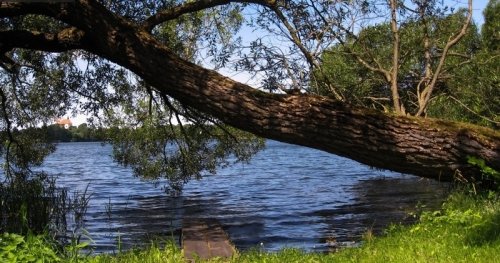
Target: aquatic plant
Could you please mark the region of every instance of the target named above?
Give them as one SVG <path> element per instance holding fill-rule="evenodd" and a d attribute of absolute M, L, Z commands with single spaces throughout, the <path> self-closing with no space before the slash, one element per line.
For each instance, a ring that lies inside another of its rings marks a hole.
<path fill-rule="evenodd" d="M 55 180 L 44 173 L 34 173 L 30 175 L 17 174 L 0 183 L 0 227 L 3 232 L 8 232 L 21 234 L 25 234 L 29 231 L 38 234 L 47 231 L 54 235 L 58 235 L 63 234 L 66 230 L 66 217 L 68 198 L 66 189 L 56 188 Z"/>

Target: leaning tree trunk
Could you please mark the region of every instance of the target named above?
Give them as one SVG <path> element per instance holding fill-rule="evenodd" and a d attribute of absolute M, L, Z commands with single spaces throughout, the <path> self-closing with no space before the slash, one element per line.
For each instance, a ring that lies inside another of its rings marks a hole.
<path fill-rule="evenodd" d="M 349 158 L 370 166 L 442 180 L 452 180 L 456 174 L 470 180 L 477 171 L 467 163 L 468 155 L 483 159 L 488 166 L 500 171 L 500 133 L 493 130 L 471 125 L 434 119 L 413 118 L 391 115 L 368 109 L 353 107 L 324 97 L 309 95 L 283 95 L 266 93 L 234 81 L 217 73 L 181 59 L 154 39 L 150 34 L 139 27 L 112 14 L 91 0 L 89 4 L 66 10 L 52 10 L 50 15 L 78 28 L 64 31 L 58 35 L 41 37 L 33 33 L 0 41 L 4 48 L 24 47 L 48 51 L 60 51 L 77 48 L 86 50 L 116 63 L 131 70 L 160 92 L 172 97 L 184 104 L 210 114 L 230 125 L 263 137 L 318 149 Z"/>

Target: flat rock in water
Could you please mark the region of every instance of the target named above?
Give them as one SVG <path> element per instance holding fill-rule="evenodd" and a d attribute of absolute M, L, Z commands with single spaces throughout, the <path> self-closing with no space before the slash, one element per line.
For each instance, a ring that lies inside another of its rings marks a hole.
<path fill-rule="evenodd" d="M 208 259 L 216 257 L 220 257 L 229 258 L 233 256 L 236 251 L 235 247 L 231 243 L 227 234 L 217 222 L 213 221 L 209 222 L 208 220 L 200 219 L 184 219 L 182 233 L 182 246 L 186 259 L 193 263 L 196 258 L 204 259 Z"/>

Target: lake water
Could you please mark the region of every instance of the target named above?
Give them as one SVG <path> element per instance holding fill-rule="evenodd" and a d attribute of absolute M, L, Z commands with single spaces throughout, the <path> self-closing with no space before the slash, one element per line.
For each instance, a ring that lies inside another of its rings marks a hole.
<path fill-rule="evenodd" d="M 131 170 L 113 163 L 110 146 L 97 143 L 60 143 L 56 152 L 47 158 L 42 170 L 58 176 L 57 182 L 71 191 L 82 191 L 88 186 L 88 191 L 91 195 L 84 227 L 93 241 L 95 252 L 114 252 L 119 241 L 123 249 L 147 243 L 150 237 L 157 236 L 177 238 L 183 218 L 218 220 L 239 250 L 257 246 L 272 251 L 285 247 L 296 247 L 311 251 L 329 251 L 332 239 L 342 244 L 358 242 L 362 234 L 369 229 L 379 232 L 390 223 L 409 222 L 413 219 L 407 215 L 418 205 L 437 208 L 444 195 L 446 187 L 433 181 L 418 178 L 413 176 L 371 169 L 353 161 L 312 149 L 271 141 L 267 141 L 267 148 L 256 155 L 249 164 L 238 164 L 218 171 L 217 175 L 207 175 L 201 180 L 188 182 L 181 196 L 173 197 L 165 194 L 162 188 L 133 176 Z"/>

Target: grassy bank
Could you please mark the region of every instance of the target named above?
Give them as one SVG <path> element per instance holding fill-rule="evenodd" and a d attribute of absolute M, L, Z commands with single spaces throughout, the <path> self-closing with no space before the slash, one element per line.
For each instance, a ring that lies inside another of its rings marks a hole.
<path fill-rule="evenodd" d="M 500 262 L 500 199 L 498 193 L 491 193 L 478 196 L 472 196 L 461 193 L 456 193 L 451 195 L 443 206 L 442 210 L 434 212 L 426 212 L 421 215 L 419 223 L 409 227 L 390 227 L 386 237 L 368 239 L 362 248 L 345 250 L 331 257 L 339 262 Z"/>
<path fill-rule="evenodd" d="M 491 192 L 483 195 L 470 195 L 462 193 L 455 193 L 450 196 L 440 211 L 430 212 L 424 212 L 420 217 L 420 222 L 411 226 L 390 226 L 385 236 L 375 237 L 369 234 L 365 235 L 365 244 L 359 248 L 345 249 L 337 253 L 331 254 L 305 253 L 296 249 L 285 249 L 277 253 L 262 253 L 258 251 L 245 252 L 233 258 L 230 262 L 385 262 L 500 262 L 500 194 Z M 42 238 L 32 237 L 23 238 L 12 236 L 8 237 L 4 236 L 0 242 L 0 261 L 7 262 L 27 262 L 31 259 L 40 259 L 48 262 L 185 262 L 181 251 L 172 243 L 162 247 L 152 244 L 147 250 L 134 250 L 116 255 L 83 256 L 75 257 L 75 246 L 59 250 Z M 209 262 L 226 262 L 220 259 L 214 259 Z"/>

